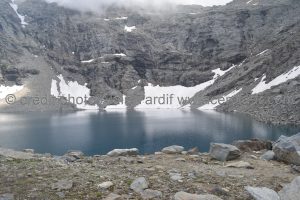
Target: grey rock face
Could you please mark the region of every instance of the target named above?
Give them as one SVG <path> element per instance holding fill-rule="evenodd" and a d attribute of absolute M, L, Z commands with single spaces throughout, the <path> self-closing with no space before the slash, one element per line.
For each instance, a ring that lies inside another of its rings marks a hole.
<path fill-rule="evenodd" d="M 162 152 L 166 154 L 180 154 L 183 150 L 184 152 L 184 147 L 176 145 L 171 145 L 173 146 L 166 147 L 162 149 Z"/>
<path fill-rule="evenodd" d="M 279 193 L 281 200 L 299 200 L 300 196 L 300 176 L 298 176 L 289 184 L 285 186 L 284 187 Z"/>
<path fill-rule="evenodd" d="M 275 153 L 272 151 L 268 151 L 264 153 L 260 158 L 260 159 L 270 161 L 270 160 L 274 160 L 275 156 Z"/>
<path fill-rule="evenodd" d="M 179 192 L 175 194 L 174 199 L 175 200 L 222 200 L 222 199 L 214 195 L 202 195 L 192 194 L 184 192 Z"/>
<path fill-rule="evenodd" d="M 280 198 L 276 192 L 275 191 L 268 188 L 262 187 L 264 188 L 252 187 L 247 186 L 246 188 L 245 188 L 250 195 L 256 200 L 280 200 Z"/>
<path fill-rule="evenodd" d="M 210 151 L 209 152 L 210 156 L 218 160 L 223 161 L 227 161 L 236 159 L 240 157 L 241 153 L 241 151 L 236 147 L 232 145 L 217 143 L 211 143 L 210 147 Z"/>
<path fill-rule="evenodd" d="M 143 177 L 141 177 L 136 179 L 135 179 L 130 186 L 131 189 L 138 193 L 142 192 L 146 189 L 148 188 L 148 184 L 147 180 Z"/>
<path fill-rule="evenodd" d="M 234 141 L 233 144 L 235 146 L 238 148 L 242 151 L 258 151 L 266 149 L 267 150 L 271 150 L 272 148 L 272 142 L 270 141 L 265 141 L 257 139 L 254 139 L 250 140 L 242 140 Z"/>
<path fill-rule="evenodd" d="M 283 136 L 282 135 L 274 145 L 273 150 L 277 159 L 281 161 L 287 162 L 287 163 L 291 164 L 300 165 L 300 133 L 290 137 Z"/>
<path fill-rule="evenodd" d="M 133 149 L 115 149 L 107 153 L 107 155 L 112 157 L 125 156 L 134 156 L 139 154 L 139 150 L 135 148 L 131 148 Z"/>
<path fill-rule="evenodd" d="M 265 73 L 267 82 L 284 73 L 293 67 L 300 65 L 299 60 L 300 51 L 299 42 L 299 14 L 300 8 L 299 1 L 293 0 L 266 0 L 254 6 L 242 0 L 236 0 L 225 6 L 216 7 L 186 6 L 180 6 L 174 11 L 165 15 L 151 14 L 138 12 L 134 9 L 127 10 L 116 8 L 114 13 L 110 9 L 103 16 L 91 13 L 87 15 L 52 4 L 36 0 L 18 1 L 20 13 L 25 16 L 25 20 L 29 22 L 24 30 L 21 25 L 18 17 L 10 6 L 10 0 L 1 0 L 0 5 L 0 32 L 1 36 L 0 47 L 1 64 L 9 66 L 0 70 L 0 84 L 21 84 L 28 81 L 31 96 L 42 95 L 49 95 L 51 80 L 61 73 L 68 80 L 77 81 L 82 84 L 86 83 L 91 90 L 91 99 L 99 101 L 99 107 L 103 108 L 109 104 L 118 104 L 122 98 L 123 94 L 127 96 L 126 101 L 128 108 L 132 108 L 140 103 L 144 96 L 142 87 L 149 82 L 155 85 L 166 86 L 176 85 L 193 86 L 212 79 L 213 75 L 212 70 L 218 67 L 224 70 L 235 64 L 236 68 L 225 76 L 220 78 L 211 86 L 195 95 L 192 107 L 197 108 L 203 105 L 207 99 L 220 97 L 236 88 L 244 88 L 239 95 L 217 108 L 222 111 L 231 111 L 235 110 L 249 114 L 261 121 L 300 124 L 300 109 L 299 102 L 300 82 L 299 77 L 293 80 L 257 95 L 251 95 L 251 91 L 259 82 L 254 80 L 261 77 Z M 75 110 L 71 105 L 59 106 L 35 107 L 35 110 Z M 8 107 L 7 111 L 32 110 L 33 106 L 24 108 L 16 105 Z M 137 31 L 130 33 L 124 31 L 125 25 L 133 25 L 137 26 Z M 115 14 L 128 16 L 127 20 L 114 20 Z M 128 55 L 124 57 L 113 55 L 117 53 L 123 53 Z M 91 59 L 95 61 L 88 63 L 80 62 Z M 138 84 L 138 80 L 143 80 L 146 84 Z M 111 21 L 104 21 L 107 16 Z M 266 49 L 270 50 L 260 55 Z M 33 59 L 33 54 L 39 57 Z M 278 99 L 284 102 L 276 103 Z M 198 14 L 191 15 L 191 11 Z"/>

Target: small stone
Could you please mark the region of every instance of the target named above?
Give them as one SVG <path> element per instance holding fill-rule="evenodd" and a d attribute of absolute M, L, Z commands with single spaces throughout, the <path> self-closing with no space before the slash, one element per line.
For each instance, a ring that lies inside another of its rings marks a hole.
<path fill-rule="evenodd" d="M 213 195 L 224 196 L 228 196 L 229 192 L 229 191 L 225 189 L 218 186 L 213 187 L 210 191 L 210 193 L 215 194 Z"/>
<path fill-rule="evenodd" d="M 156 165 L 155 168 L 157 170 L 164 170 L 165 168 L 165 167 L 160 165 Z"/>
<path fill-rule="evenodd" d="M 222 200 L 222 199 L 214 195 L 208 195 L 210 194 L 205 195 L 189 194 L 191 193 L 181 192 L 183 191 L 176 193 L 174 197 L 174 200 Z"/>
<path fill-rule="evenodd" d="M 188 177 L 193 179 L 197 177 L 197 173 L 194 171 L 192 171 L 188 173 Z"/>
<path fill-rule="evenodd" d="M 31 153 L 34 154 L 34 149 L 24 149 L 23 152 L 27 153 Z"/>
<path fill-rule="evenodd" d="M 124 156 L 135 156 L 139 154 L 139 150 L 137 148 L 134 148 L 130 149 L 115 149 L 107 153 L 107 156 L 113 157 Z"/>
<path fill-rule="evenodd" d="M 258 157 L 254 155 L 250 155 L 250 158 L 255 159 L 255 160 L 259 158 Z"/>
<path fill-rule="evenodd" d="M 254 168 L 250 163 L 242 161 L 240 161 L 238 162 L 230 163 L 225 166 L 226 167 L 239 168 L 254 169 Z"/>
<path fill-rule="evenodd" d="M 225 144 L 219 143 L 211 143 L 210 148 L 210 156 L 220 161 L 227 161 L 236 159 L 240 157 L 241 155 L 241 154 L 240 150 L 236 147 L 232 145 Z"/>
<path fill-rule="evenodd" d="M 148 188 L 148 183 L 144 177 L 140 177 L 140 178 L 135 179 L 131 185 L 130 186 L 131 189 L 138 193 L 142 192 L 143 190 Z"/>
<path fill-rule="evenodd" d="M 122 200 L 122 197 L 120 195 L 112 193 L 111 193 L 105 198 L 103 199 L 106 200 Z"/>
<path fill-rule="evenodd" d="M 268 151 L 264 153 L 260 158 L 262 160 L 271 161 L 269 160 L 274 160 L 275 154 L 273 151 Z"/>
<path fill-rule="evenodd" d="M 201 157 L 198 155 L 190 155 L 189 157 L 192 159 L 197 159 Z"/>
<path fill-rule="evenodd" d="M 69 151 L 68 151 L 66 155 L 69 156 L 74 157 L 76 159 L 81 159 L 84 155 L 84 153 L 80 151 L 76 150 L 71 150 Z"/>
<path fill-rule="evenodd" d="M 299 200 L 300 194 L 300 176 L 298 176 L 289 184 L 288 184 L 285 186 L 283 188 L 279 193 L 281 200 Z"/>
<path fill-rule="evenodd" d="M 111 182 L 109 180 L 108 182 L 104 182 L 98 185 L 98 188 L 101 189 L 108 189 L 112 187 L 113 186 L 115 185 Z"/>
<path fill-rule="evenodd" d="M 183 155 L 187 155 L 189 153 L 186 151 L 182 151 L 181 154 Z"/>
<path fill-rule="evenodd" d="M 14 195 L 10 193 L 5 193 L 7 194 L 0 194 L 0 200 L 14 200 Z"/>
<path fill-rule="evenodd" d="M 183 150 L 184 152 L 184 147 L 176 145 L 171 146 L 167 147 L 166 147 L 162 149 L 162 152 L 166 154 L 180 154 Z"/>
<path fill-rule="evenodd" d="M 183 158 L 179 158 L 175 159 L 175 161 L 185 162 L 187 161 Z"/>
<path fill-rule="evenodd" d="M 265 187 L 260 188 L 256 187 L 252 187 L 248 186 L 245 188 L 250 195 L 256 200 L 280 200 L 279 196 L 278 195 L 275 191 Z"/>
<path fill-rule="evenodd" d="M 145 200 L 155 199 L 158 198 L 162 198 L 162 192 L 156 190 L 146 189 L 146 190 L 141 192 L 140 195 L 141 193 L 141 198 Z"/>
<path fill-rule="evenodd" d="M 189 152 L 186 154 L 193 155 L 197 155 L 199 153 L 199 149 L 196 147 L 193 148 L 187 151 Z"/>
<path fill-rule="evenodd" d="M 171 180 L 176 181 L 177 181 L 181 182 L 183 178 L 181 175 L 182 174 L 176 173 L 170 173 L 170 176 Z"/>
<path fill-rule="evenodd" d="M 163 153 L 161 152 L 156 152 L 153 154 L 158 155 L 163 155 Z"/>
<path fill-rule="evenodd" d="M 65 194 L 62 192 L 57 192 L 56 195 L 57 193 L 58 197 L 62 199 L 65 198 Z"/>
<path fill-rule="evenodd" d="M 73 186 L 73 181 L 67 180 L 61 180 L 53 184 L 52 185 L 52 189 L 55 190 L 68 190 L 72 188 Z"/>

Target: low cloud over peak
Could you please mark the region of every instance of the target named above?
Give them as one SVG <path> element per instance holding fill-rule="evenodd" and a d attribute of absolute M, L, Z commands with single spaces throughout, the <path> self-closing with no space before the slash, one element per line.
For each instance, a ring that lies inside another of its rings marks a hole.
<path fill-rule="evenodd" d="M 146 8 L 157 9 L 159 10 L 168 7 L 180 4 L 184 5 L 188 5 L 195 4 L 204 6 L 223 5 L 233 0 L 46 0 L 47 2 L 52 3 L 57 3 L 58 5 L 73 9 L 79 10 L 80 11 L 84 11 L 101 12 L 106 8 L 113 5 L 123 6 L 127 7 L 131 7 L 138 6 Z"/>

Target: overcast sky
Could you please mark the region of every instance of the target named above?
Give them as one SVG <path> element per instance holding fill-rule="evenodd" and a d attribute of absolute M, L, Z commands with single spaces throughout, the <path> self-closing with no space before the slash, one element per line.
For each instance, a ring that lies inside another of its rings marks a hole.
<path fill-rule="evenodd" d="M 74 9 L 80 10 L 83 11 L 101 11 L 103 7 L 105 7 L 116 3 L 120 5 L 132 6 L 135 5 L 154 8 L 163 8 L 168 4 L 183 4 L 187 5 L 190 4 L 195 4 L 205 6 L 221 5 L 225 5 L 227 3 L 233 1 L 231 0 L 47 0 L 45 1 L 52 2 L 57 2 L 59 5 Z"/>

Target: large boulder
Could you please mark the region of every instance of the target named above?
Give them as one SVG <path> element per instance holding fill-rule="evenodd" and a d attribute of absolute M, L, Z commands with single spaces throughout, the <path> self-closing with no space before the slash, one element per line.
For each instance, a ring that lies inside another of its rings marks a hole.
<path fill-rule="evenodd" d="M 268 151 L 264 153 L 260 158 L 262 160 L 271 161 L 269 160 L 274 160 L 275 156 L 275 153 L 272 151 Z"/>
<path fill-rule="evenodd" d="M 174 197 L 174 200 L 222 200 L 222 199 L 214 195 L 206 194 L 204 195 L 192 194 L 181 191 L 182 192 L 177 192 Z"/>
<path fill-rule="evenodd" d="M 259 200 L 280 200 L 279 196 L 278 195 L 275 191 L 268 188 L 262 187 L 263 188 L 253 187 L 248 186 L 244 188 L 246 189 L 246 191 L 254 198 L 252 199 Z"/>
<path fill-rule="evenodd" d="M 147 190 L 142 191 L 140 194 L 142 199 L 144 200 L 157 199 L 161 199 L 162 197 L 162 192 L 161 192 L 157 190 L 145 189 Z"/>
<path fill-rule="evenodd" d="M 148 184 L 147 180 L 143 177 L 138 177 L 140 178 L 135 179 L 130 186 L 130 188 L 134 191 L 138 193 L 142 192 L 146 189 L 147 189 L 149 184 Z"/>
<path fill-rule="evenodd" d="M 130 149 L 115 149 L 107 153 L 107 156 L 113 157 L 124 156 L 134 156 L 139 154 L 139 150 L 137 148 L 134 148 Z"/>
<path fill-rule="evenodd" d="M 300 198 L 300 176 L 298 176 L 289 184 L 285 186 L 284 187 L 279 193 L 280 199 L 283 200 L 299 200 Z"/>
<path fill-rule="evenodd" d="M 235 146 L 227 144 L 217 143 L 211 143 L 210 146 L 210 156 L 218 160 L 223 161 L 227 161 L 236 159 L 240 157 L 241 155 L 241 151 Z"/>
<path fill-rule="evenodd" d="M 250 140 L 238 140 L 233 142 L 233 145 L 240 149 L 240 150 L 245 152 L 256 151 L 267 150 L 271 150 L 272 148 L 272 142 L 270 141 L 265 141 L 257 139 L 252 139 Z"/>
<path fill-rule="evenodd" d="M 162 149 L 162 152 L 166 154 L 180 154 L 183 150 L 184 152 L 184 147 L 176 145 L 171 145 L 173 146 L 166 147 Z"/>
<path fill-rule="evenodd" d="M 274 145 L 273 150 L 275 154 L 276 159 L 291 164 L 300 165 L 300 133 L 290 137 L 282 136 L 281 136 Z"/>
<path fill-rule="evenodd" d="M 1 148 L 0 146 L 0 156 L 8 157 L 10 158 L 17 159 L 21 159 L 28 160 L 36 158 L 34 157 L 36 156 L 32 153 L 28 153 L 26 152 L 16 151 L 11 149 Z"/>

